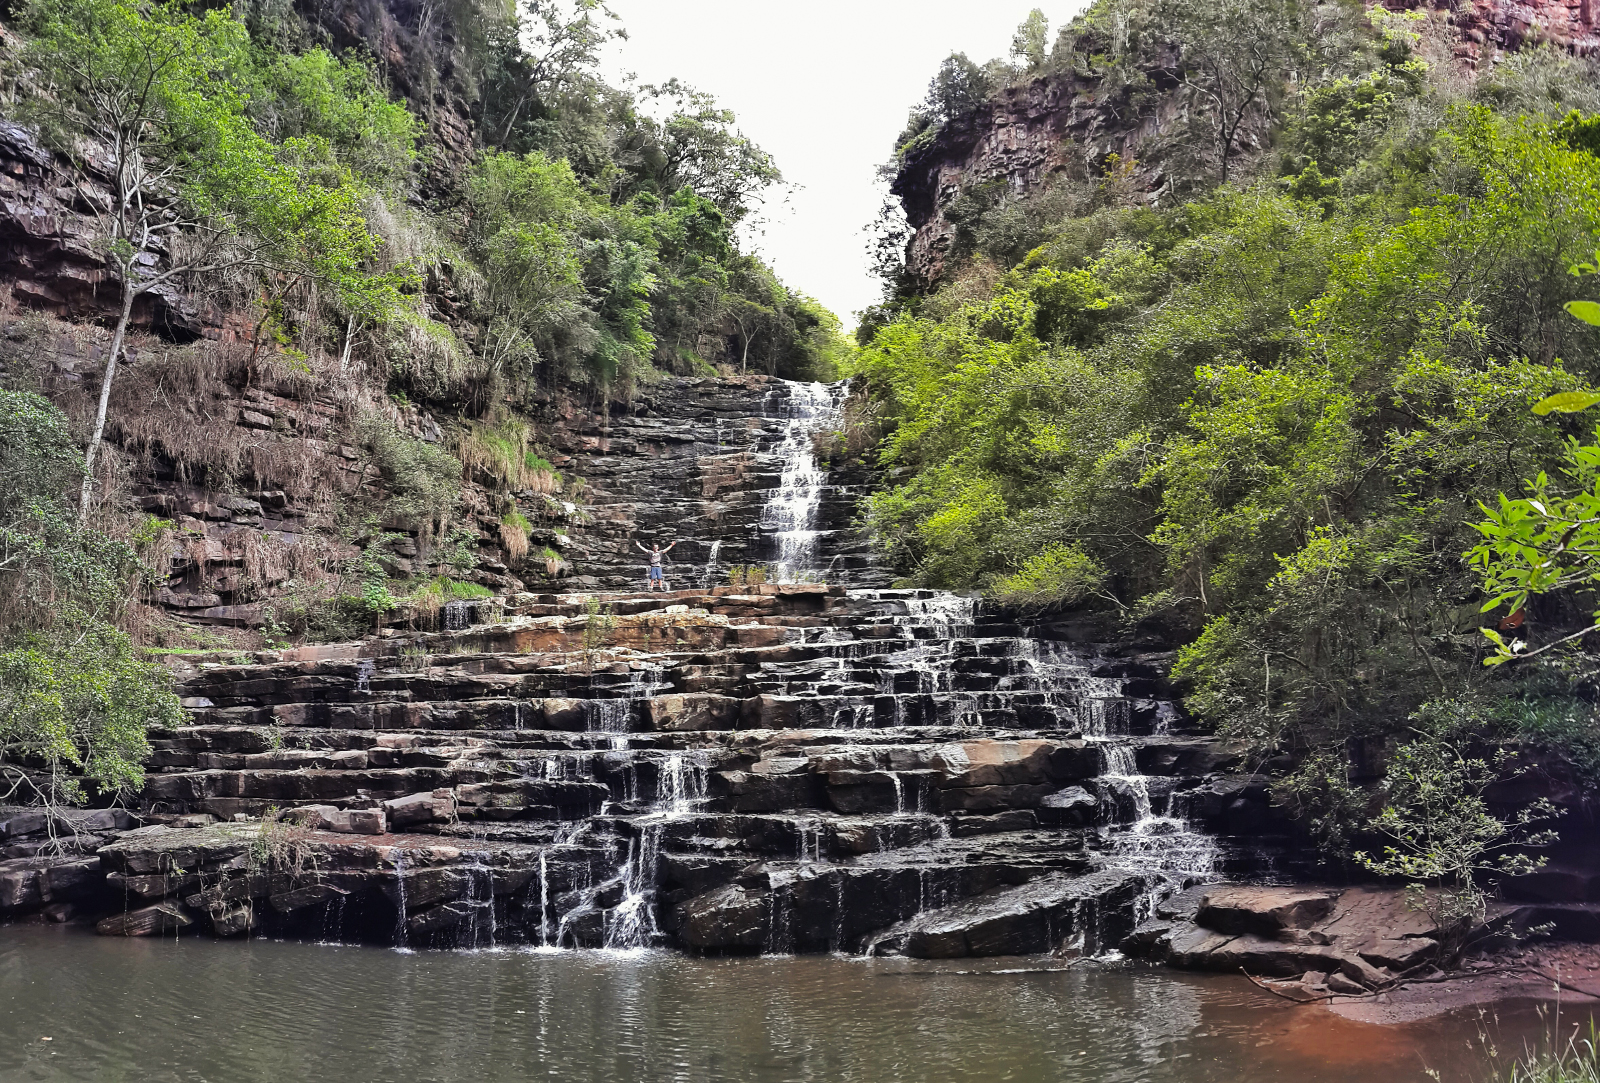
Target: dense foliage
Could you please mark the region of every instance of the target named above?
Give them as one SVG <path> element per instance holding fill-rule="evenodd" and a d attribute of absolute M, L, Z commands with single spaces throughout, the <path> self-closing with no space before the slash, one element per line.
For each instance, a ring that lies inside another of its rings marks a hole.
<path fill-rule="evenodd" d="M 1414 810 L 1397 781 L 1390 805 L 1351 788 L 1390 755 L 1413 764 L 1448 745 L 1463 763 L 1482 764 L 1475 742 L 1504 740 L 1555 709 L 1567 722 L 1539 730 L 1539 740 L 1572 749 L 1596 728 L 1582 679 L 1559 669 L 1489 670 L 1483 616 L 1483 569 L 1468 562 L 1482 511 L 1539 474 L 1533 499 L 1589 523 L 1594 449 L 1566 442 L 1582 422 L 1530 412 L 1544 398 L 1600 382 L 1600 338 L 1563 309 L 1585 286 L 1569 270 L 1591 257 L 1600 239 L 1600 163 L 1586 139 L 1600 84 L 1584 63 L 1544 49 L 1517 55 L 1474 85 L 1422 61 L 1419 27 L 1381 12 L 1361 34 L 1342 5 L 1252 5 L 1177 18 L 1174 6 L 1100 3 L 1063 40 L 1058 52 L 1106 41 L 1118 11 L 1123 32 L 1176 43 L 1184 94 L 1212 87 L 1211 144 L 1168 158 L 1168 188 L 1189 198 L 1149 201 L 1128 189 L 1127 163 L 1106 162 L 1103 175 L 975 210 L 953 274 L 931 295 L 900 293 L 866 339 L 856 367 L 880 404 L 884 460 L 903 481 L 871 502 L 876 535 L 913 581 L 983 591 L 1024 606 L 1090 605 L 1183 642 L 1176 669 L 1197 712 L 1264 762 L 1294 773 L 1275 789 L 1342 847 L 1354 827 L 1396 828 Z M 1226 130 L 1243 112 L 1274 125 L 1276 147 L 1247 160 Z M 1279 74 L 1240 67 L 1319 55 L 1324 75 L 1289 89 Z M 1555 593 L 1520 611 L 1549 639 L 1570 615 Z M 1565 463 L 1580 494 L 1558 500 L 1539 471 Z M 1100 70 L 1138 66 L 1126 37 Z M 1416 722 L 1423 707 L 1453 721 L 1441 731 Z M 1465 801 L 1480 780 L 1469 771 L 1453 787 Z"/>
<path fill-rule="evenodd" d="M 622 393 L 657 373 L 710 374 L 716 365 L 795 378 L 831 377 L 844 346 L 839 321 L 818 303 L 785 287 L 760 259 L 742 251 L 738 227 L 758 217 L 766 192 L 783 179 L 771 157 L 738 130 L 735 117 L 707 95 L 677 81 L 625 90 L 606 85 L 596 74 L 602 46 L 623 32 L 600 0 L 528 0 L 514 18 L 491 4 L 457 13 L 468 44 L 462 67 L 476 76 L 460 91 L 472 99 L 484 152 L 462 174 L 453 194 L 432 200 L 439 211 L 425 231 L 436 236 L 419 254 L 433 276 L 459 293 L 479 339 L 471 348 L 460 341 L 460 320 L 441 321 L 429 305 L 418 310 L 433 341 L 447 340 L 443 364 L 416 364 L 416 333 L 388 336 L 396 379 L 413 395 L 484 410 L 507 394 L 594 386 Z"/>
<path fill-rule="evenodd" d="M 115 626 L 144 568 L 135 549 L 95 529 L 78 526 L 65 497 L 84 471 L 83 458 L 60 411 L 38 395 L 0 390 L 0 799 L 80 799 L 86 782 L 104 794 L 138 786 L 147 753 L 146 726 L 176 723 L 181 713 L 165 668 L 137 660 L 130 637 Z"/>

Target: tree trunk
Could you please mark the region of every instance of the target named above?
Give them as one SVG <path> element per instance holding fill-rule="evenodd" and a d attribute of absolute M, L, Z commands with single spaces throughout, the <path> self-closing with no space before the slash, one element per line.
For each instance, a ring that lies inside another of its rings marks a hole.
<path fill-rule="evenodd" d="M 86 452 L 85 472 L 80 493 L 79 527 L 85 526 L 95 490 L 95 474 L 99 450 L 102 442 L 109 402 L 119 356 L 122 350 L 132 308 L 137 292 L 132 280 L 132 267 L 124 277 L 123 304 L 114 333 L 102 382 L 95 425 Z"/>
<path fill-rule="evenodd" d="M 341 356 L 339 369 L 341 377 L 347 376 L 356 321 L 354 313 L 348 317 L 345 342 Z"/>

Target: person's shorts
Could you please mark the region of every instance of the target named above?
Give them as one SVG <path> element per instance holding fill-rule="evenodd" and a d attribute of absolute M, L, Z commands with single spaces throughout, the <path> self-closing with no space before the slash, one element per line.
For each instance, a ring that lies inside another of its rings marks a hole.
<path fill-rule="evenodd" d="M 663 567 L 654 565 L 649 567 L 649 579 L 655 581 L 663 580 Z"/>

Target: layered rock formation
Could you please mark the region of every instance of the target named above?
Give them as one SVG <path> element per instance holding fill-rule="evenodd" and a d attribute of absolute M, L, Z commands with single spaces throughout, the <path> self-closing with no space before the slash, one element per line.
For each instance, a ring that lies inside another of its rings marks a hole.
<path fill-rule="evenodd" d="M 628 548 L 640 533 L 721 542 L 730 562 L 755 558 L 788 569 L 796 583 L 717 585 L 723 567 L 680 562 L 675 591 L 512 594 L 451 610 L 442 631 L 395 629 L 356 643 L 261 652 L 228 662 L 176 659 L 188 723 L 159 734 L 137 809 L 69 813 L 0 809 L 0 915 L 93 919 L 104 934 L 252 933 L 440 947 L 517 943 L 553 947 L 673 945 L 696 952 L 849 951 L 930 957 L 1123 950 L 1169 964 L 1294 977 L 1307 997 L 1380 987 L 1436 962 L 1441 931 L 1408 914 L 1395 891 L 1218 889 L 1216 879 L 1305 877 L 1311 849 L 1236 755 L 1195 731 L 1162 678 L 1169 660 L 1161 644 L 1118 639 L 1091 621 L 1032 622 L 941 592 L 883 588 L 883 577 L 847 520 L 858 490 L 818 465 L 811 437 L 835 427 L 844 390 L 754 380 L 686 382 L 594 433 L 568 423 L 569 456 L 594 478 L 588 583 L 627 583 L 642 570 Z M 1510 887 L 1529 900 L 1507 923 L 1600 936 L 1592 875 L 1563 863 Z"/>
<path fill-rule="evenodd" d="M 512 942 L 568 946 L 673 944 L 704 952 L 870 950 L 928 956 L 1106 949 L 1123 940 L 1147 901 L 1199 877 L 1260 870 L 1277 824 L 1258 785 L 1227 773 L 1239 765 L 1187 730 L 1156 676 L 1158 659 L 1102 656 L 1063 640 L 1085 629 L 1028 630 L 934 593 L 796 585 L 610 597 L 614 619 L 564 596 L 525 596 L 506 619 L 465 630 L 268 656 L 248 666 L 202 665 L 183 682 L 193 725 L 158 736 L 141 827 L 98 850 L 103 886 L 73 898 L 103 914 L 102 932 L 150 934 L 192 924 L 223 936 L 258 930 L 441 946 Z"/>
<path fill-rule="evenodd" d="M 497 492 L 491 478 L 469 479 L 463 487 L 463 511 L 451 525 L 470 539 L 474 564 L 469 568 L 406 521 L 383 524 L 400 539 L 387 543 L 379 556 L 391 576 L 448 576 L 496 591 L 625 589 L 642 584 L 647 559 L 636 546 L 680 542 L 667 558 L 671 581 L 705 586 L 726 581 L 730 567 L 781 563 L 785 512 L 767 499 L 774 490 L 815 494 L 807 530 L 828 546 L 829 560 L 814 571 L 837 583 L 886 586 L 891 576 L 871 561 L 856 522 L 856 504 L 875 478 L 860 469 L 831 478 L 785 476 L 786 453 L 808 446 L 846 391 L 754 377 L 661 379 L 626 402 L 588 406 L 569 398 L 544 404 L 534 419 L 540 449 L 568 479 L 566 490 Z M 231 384 L 186 388 L 182 396 L 155 396 L 168 406 L 152 408 L 149 384 L 167 374 L 159 345 L 134 348 L 134 366 L 118 386 L 113 430 L 133 457 L 130 495 L 143 510 L 172 521 L 176 529 L 166 556 L 165 580 L 150 599 L 189 623 L 255 628 L 312 568 L 356 553 L 331 538 L 329 501 L 380 508 L 386 498 L 386 481 L 366 450 L 348 443 L 351 406 L 334 387 L 311 393 L 261 383 L 234 399 Z M 50 354 L 52 381 L 69 395 L 91 385 L 104 350 L 56 322 L 0 324 L 0 356 Z M 291 478 L 285 487 L 239 492 L 213 489 L 175 460 L 174 440 L 189 441 L 183 451 L 265 475 Z M 387 404 L 384 416 L 399 433 L 434 444 L 446 439 L 438 420 L 423 407 Z M 500 529 L 507 499 L 527 517 L 529 558 L 517 561 Z"/>
<path fill-rule="evenodd" d="M 512 941 L 563 946 L 676 944 L 696 951 L 839 950 L 938 955 L 1063 949 L 1100 951 L 1121 941 L 1153 900 L 1199 877 L 1262 871 L 1285 827 L 1236 759 L 1190 731 L 1160 677 L 1165 656 L 1096 646 L 1100 629 L 1070 622 L 1030 628 L 950 594 L 841 585 L 883 576 L 866 555 L 840 556 L 857 542 L 852 529 L 831 530 L 855 498 L 818 466 L 810 438 L 836 424 L 843 390 L 756 382 L 677 386 L 679 419 L 638 414 L 574 451 L 596 482 L 594 534 L 620 555 L 635 523 L 714 534 L 735 554 L 762 554 L 801 582 L 626 594 L 518 594 L 456 614 L 460 627 L 434 633 L 397 631 L 355 644 L 260 653 L 248 664 L 203 663 L 182 672 L 190 725 L 159 735 L 139 813 L 145 825 L 98 849 L 98 876 L 57 889 L 31 841 L 0 872 L 36 886 L 13 891 L 12 911 L 68 901 L 101 918 L 102 932 L 136 934 L 196 925 L 223 936 L 254 930 L 443 946 Z M 726 416 L 743 395 L 752 413 Z"/>

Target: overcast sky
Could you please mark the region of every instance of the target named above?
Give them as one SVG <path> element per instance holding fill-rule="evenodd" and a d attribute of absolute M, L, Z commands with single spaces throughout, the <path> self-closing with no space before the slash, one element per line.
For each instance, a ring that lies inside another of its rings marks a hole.
<path fill-rule="evenodd" d="M 786 0 L 608 0 L 631 37 L 611 49 L 606 74 L 616 81 L 631 71 L 645 84 L 677 77 L 711 94 L 738 115 L 741 129 L 775 157 L 787 180 L 799 187 L 789 194 L 788 206 L 769 206 L 764 234 L 754 242 L 787 284 L 822 301 L 852 327 L 853 314 L 878 300 L 878 284 L 867 269 L 865 228 L 875 218 L 883 195 L 874 178 L 875 165 L 888 159 L 910 108 L 923 94 L 940 61 L 952 51 L 964 51 L 978 63 L 1008 54 L 1013 32 L 1035 5 L 1050 17 L 1052 31 L 1086 6 L 1082 0 Z"/>

